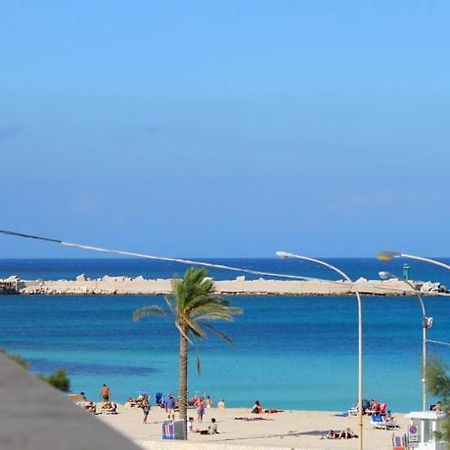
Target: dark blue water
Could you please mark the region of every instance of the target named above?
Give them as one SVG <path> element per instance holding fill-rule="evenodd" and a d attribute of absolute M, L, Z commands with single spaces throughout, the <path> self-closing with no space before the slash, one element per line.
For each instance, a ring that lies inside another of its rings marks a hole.
<path fill-rule="evenodd" d="M 268 407 L 342 410 L 352 404 L 357 392 L 357 309 L 354 297 L 231 297 L 232 304 L 243 308 L 246 313 L 234 322 L 219 325 L 238 345 L 232 349 L 213 337 L 199 343 L 203 369 L 201 376 L 196 373 L 194 350 L 190 363 L 190 393 L 207 392 L 215 398 L 224 397 L 229 406 L 249 406 L 258 398 Z M 0 344 L 9 351 L 20 353 L 32 362 L 32 370 L 39 373 L 49 373 L 61 367 L 68 369 L 74 391 L 83 390 L 96 399 L 102 383 L 109 383 L 116 399 L 122 401 L 139 390 L 177 392 L 178 335 L 172 322 L 154 318 L 134 323 L 131 315 L 135 309 L 150 304 L 164 305 L 162 297 L 38 297 L 1 296 Z M 420 308 L 416 298 L 364 297 L 364 364 L 366 396 L 388 402 L 390 408 L 403 411 L 419 408 L 421 395 L 420 371 L 421 345 Z M 24 278 L 72 278 L 81 273 L 96 277 L 106 274 L 168 278 L 174 273 L 183 274 L 185 267 L 173 264 L 126 259 L 84 260 L 0 260 L 0 277 L 16 274 Z M 280 272 L 323 278 L 336 278 L 322 268 L 296 261 L 241 259 L 214 261 L 263 271 Z M 382 264 L 375 260 L 361 259 L 339 259 L 332 262 L 354 277 L 376 278 L 379 269 L 401 273 L 401 262 Z M 428 337 L 434 339 L 450 340 L 450 299 L 433 297 L 426 300 L 429 314 L 436 319 Z M 413 278 L 438 281 L 450 285 L 450 272 L 420 264 L 410 264 Z M 450 357 L 449 347 L 429 343 L 429 351 L 445 358 Z M 210 272 L 216 278 L 235 277 L 225 272 Z"/>

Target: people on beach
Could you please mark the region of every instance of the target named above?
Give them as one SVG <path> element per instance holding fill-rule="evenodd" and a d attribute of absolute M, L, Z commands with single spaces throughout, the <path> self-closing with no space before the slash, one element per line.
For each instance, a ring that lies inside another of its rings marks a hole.
<path fill-rule="evenodd" d="M 444 409 L 441 401 L 439 401 L 434 405 L 432 410 L 438 412 L 443 412 Z"/>
<path fill-rule="evenodd" d="M 129 397 L 127 400 L 127 401 L 124 406 L 128 408 L 129 407 L 137 407 L 137 400 L 133 397 Z"/>
<path fill-rule="evenodd" d="M 104 402 L 108 402 L 110 399 L 111 392 L 109 387 L 105 384 L 104 383 L 100 391 L 101 397 Z"/>
<path fill-rule="evenodd" d="M 96 414 L 96 406 L 95 402 L 88 400 L 84 392 L 81 392 L 80 395 L 81 398 L 80 405 L 87 410 L 93 413 L 94 414 Z"/>
<path fill-rule="evenodd" d="M 259 400 L 256 400 L 254 405 L 251 411 L 251 413 L 255 414 L 259 414 L 263 412 L 263 408 L 261 402 L 260 404 Z"/>
<path fill-rule="evenodd" d="M 211 423 L 206 430 L 202 430 L 201 429 L 200 434 L 206 435 L 210 435 L 219 434 L 217 425 L 216 420 L 217 419 L 213 418 L 211 419 Z"/>
<path fill-rule="evenodd" d="M 205 411 L 205 403 L 203 399 L 201 398 L 199 398 L 196 405 L 198 420 L 199 423 L 203 422 L 203 418 Z"/>
<path fill-rule="evenodd" d="M 389 409 L 385 415 L 385 421 L 388 422 L 395 422 L 396 420 L 396 419 L 392 414 L 390 410 Z"/>
<path fill-rule="evenodd" d="M 102 413 L 111 414 L 118 414 L 117 409 L 117 405 L 115 402 L 111 402 L 108 400 L 109 401 L 104 401 L 102 405 Z"/>
<path fill-rule="evenodd" d="M 222 399 L 218 402 L 217 407 L 220 409 L 224 409 L 225 407 L 225 401 L 226 400 Z"/>
<path fill-rule="evenodd" d="M 345 439 L 358 438 L 358 436 L 349 428 L 344 429 L 346 430 L 338 431 L 330 430 L 327 434 L 321 437 L 321 439 L 325 438 L 328 439 Z"/>
<path fill-rule="evenodd" d="M 187 432 L 190 433 L 197 433 L 201 431 L 194 427 L 194 419 L 193 417 L 189 417 L 187 424 Z"/>
<path fill-rule="evenodd" d="M 160 406 L 163 402 L 163 393 L 159 392 L 158 391 L 155 395 L 155 403 Z"/>
<path fill-rule="evenodd" d="M 166 401 L 166 412 L 168 413 L 168 417 L 170 420 L 174 420 L 175 414 L 174 415 L 175 404 L 175 400 L 172 394 L 169 394 L 169 395 Z"/>
<path fill-rule="evenodd" d="M 147 424 L 147 420 L 150 410 L 150 404 L 149 399 L 147 395 L 144 395 L 142 399 L 142 403 L 141 403 L 144 416 L 143 419 L 143 423 L 146 424 Z"/>
<path fill-rule="evenodd" d="M 373 414 L 380 412 L 380 403 L 373 399 L 372 399 L 369 404 L 369 408 L 367 408 L 365 412 L 370 415 Z"/>
<path fill-rule="evenodd" d="M 205 407 L 207 408 L 211 408 L 213 403 L 212 404 L 212 400 L 210 396 L 208 395 L 205 400 Z"/>

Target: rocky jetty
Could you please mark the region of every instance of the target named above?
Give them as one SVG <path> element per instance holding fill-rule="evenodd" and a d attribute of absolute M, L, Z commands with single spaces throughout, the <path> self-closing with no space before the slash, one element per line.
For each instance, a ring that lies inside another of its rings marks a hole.
<path fill-rule="evenodd" d="M 265 279 L 247 280 L 243 275 L 231 280 L 218 280 L 214 282 L 217 292 L 224 295 L 351 295 L 357 291 L 367 295 L 415 295 L 419 292 L 425 295 L 433 295 L 448 290 L 439 283 L 425 282 L 413 282 L 414 288 L 403 281 L 395 279 L 387 280 L 368 280 L 361 277 L 352 284 L 345 281 L 301 281 Z M 84 274 L 80 274 L 73 280 L 64 279 L 58 280 L 22 280 L 14 276 L 0 281 L 0 285 L 15 285 L 14 292 L 7 292 L 27 295 L 163 295 L 171 293 L 171 279 L 146 279 L 141 276 L 136 277 L 112 276 L 106 275 L 100 278 L 92 279 Z"/>

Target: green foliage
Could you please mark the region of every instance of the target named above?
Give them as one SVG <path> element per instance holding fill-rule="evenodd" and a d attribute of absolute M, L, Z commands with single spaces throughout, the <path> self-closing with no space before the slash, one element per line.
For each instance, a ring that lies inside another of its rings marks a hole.
<path fill-rule="evenodd" d="M 206 330 L 216 335 L 229 344 L 234 344 L 230 338 L 207 322 L 215 320 L 232 321 L 234 315 L 243 313 L 240 308 L 230 306 L 228 301 L 217 295 L 214 289 L 213 281 L 207 277 L 207 270 L 203 269 L 189 268 L 182 279 L 176 277 L 172 281 L 173 294 L 164 298 L 168 307 L 175 320 L 175 324 L 181 334 L 192 343 L 190 339 L 190 334 L 201 339 L 207 337 Z M 168 313 L 158 306 L 153 305 L 135 310 L 132 318 L 136 321 L 148 316 L 154 315 L 168 317 Z"/>
<path fill-rule="evenodd" d="M 57 389 L 66 392 L 70 392 L 70 381 L 65 370 L 66 369 L 59 369 L 51 375 L 47 377 L 43 375 L 40 375 L 40 378 L 48 383 Z"/>
<path fill-rule="evenodd" d="M 427 364 L 426 378 L 427 382 L 427 391 L 432 395 L 441 399 L 445 411 L 450 411 L 450 378 L 447 372 L 447 366 L 439 358 L 435 357 L 429 360 Z M 448 443 L 448 449 L 450 450 L 450 418 L 447 418 L 443 426 L 442 436 Z"/>
<path fill-rule="evenodd" d="M 441 397 L 444 404 L 448 404 L 450 397 L 450 378 L 447 374 L 447 368 L 442 361 L 438 358 L 435 357 L 430 359 L 427 365 L 426 380 L 427 378 L 427 389 L 430 394 L 436 397 Z"/>

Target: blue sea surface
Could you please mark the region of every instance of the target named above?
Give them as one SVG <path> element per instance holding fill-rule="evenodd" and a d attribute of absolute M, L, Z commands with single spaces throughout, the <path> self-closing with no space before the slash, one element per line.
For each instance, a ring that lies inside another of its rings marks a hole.
<path fill-rule="evenodd" d="M 357 305 L 354 297 L 229 297 L 232 303 L 246 311 L 232 323 L 217 324 L 238 344 L 234 349 L 212 336 L 198 344 L 203 372 L 197 374 L 195 348 L 190 351 L 189 394 L 208 393 L 216 400 L 224 398 L 229 406 L 251 406 L 257 398 L 267 407 L 290 409 L 339 410 L 347 409 L 357 397 Z M 115 400 L 122 401 L 141 390 L 176 394 L 178 374 L 178 334 L 172 322 L 155 317 L 133 323 L 132 314 L 135 309 L 150 304 L 164 305 L 163 297 L 129 296 L 1 296 L 0 345 L 12 353 L 19 353 L 29 360 L 34 372 L 48 374 L 61 367 L 68 371 L 74 392 L 85 391 L 90 398 L 98 399 L 100 386 L 106 382 L 111 388 Z M 364 328 L 364 396 L 387 402 L 392 410 L 405 411 L 421 408 L 421 311 L 416 297 L 383 297 L 365 296 L 363 300 Z M 174 273 L 182 274 L 186 267 L 170 263 L 114 258 L 108 259 L 0 260 L 0 278 L 14 274 L 28 279 L 41 278 L 48 279 L 73 278 L 82 272 L 91 277 L 118 275 L 170 278 Z M 321 267 L 298 261 L 282 261 L 274 259 L 229 259 L 211 261 L 259 270 L 334 279 L 333 273 Z M 401 274 L 402 264 L 399 260 L 385 265 L 373 259 L 337 259 L 329 260 L 354 277 L 377 278 L 378 271 L 385 270 Z M 434 326 L 429 332 L 429 339 L 450 341 L 450 297 L 428 297 L 426 301 L 428 314 L 434 317 Z M 412 278 L 437 281 L 450 285 L 450 272 L 429 265 L 410 263 Z M 428 343 L 429 352 L 447 359 L 450 355 L 450 347 Z M 238 274 L 211 270 L 211 275 L 218 279 L 231 278 Z"/>

